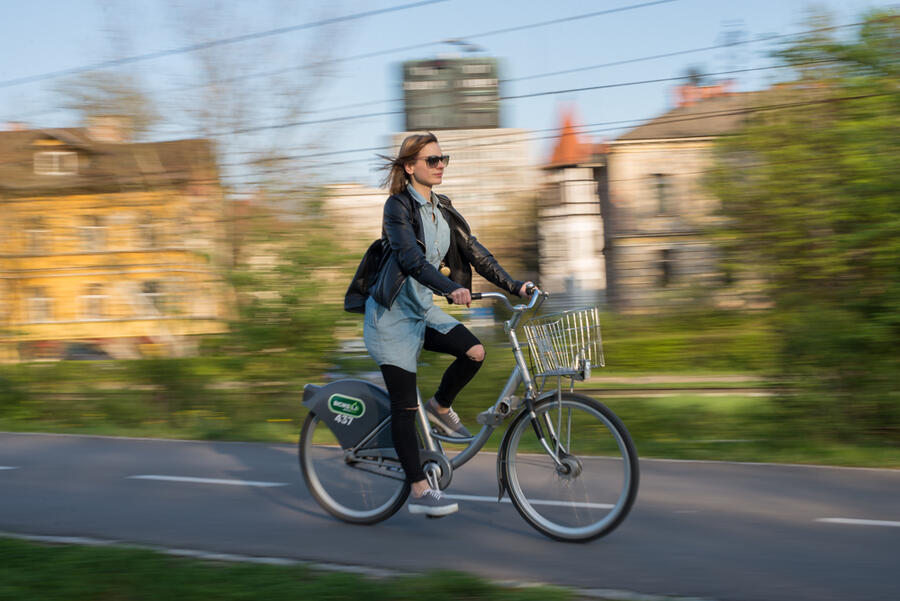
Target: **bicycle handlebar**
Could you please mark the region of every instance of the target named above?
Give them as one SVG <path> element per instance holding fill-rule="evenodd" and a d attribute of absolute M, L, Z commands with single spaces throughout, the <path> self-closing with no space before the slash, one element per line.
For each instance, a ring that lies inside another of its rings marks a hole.
<path fill-rule="evenodd" d="M 503 301 L 509 310 L 516 312 L 523 312 L 533 308 L 541 296 L 547 296 L 548 293 L 541 291 L 536 285 L 532 284 L 525 290 L 531 295 L 531 299 L 527 305 L 520 304 L 514 305 L 510 302 L 506 295 L 495 292 L 475 292 L 471 293 L 472 300 L 495 299 Z M 453 304 L 452 299 L 448 296 L 446 296 L 449 304 Z"/>

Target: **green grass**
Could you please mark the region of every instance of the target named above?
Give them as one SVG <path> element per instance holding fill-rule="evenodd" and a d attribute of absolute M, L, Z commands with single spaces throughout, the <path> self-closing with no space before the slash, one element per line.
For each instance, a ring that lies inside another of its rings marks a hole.
<path fill-rule="evenodd" d="M 779 396 L 761 397 L 734 392 L 709 398 L 686 389 L 698 388 L 787 389 L 785 384 L 767 379 L 773 355 L 770 326 L 760 315 L 689 314 L 667 317 L 606 315 L 603 321 L 607 368 L 595 368 L 593 380 L 575 385 L 577 389 L 622 390 L 623 396 L 598 396 L 620 416 L 631 431 L 642 456 L 693 459 L 721 459 L 755 461 L 791 461 L 868 466 L 900 466 L 898 445 L 841 432 L 822 413 L 807 411 L 803 416 L 785 409 Z M 306 412 L 300 402 L 304 384 L 378 371 L 372 359 L 335 354 L 310 362 L 308 357 L 289 353 L 259 354 L 225 357 L 201 357 L 176 360 L 36 363 L 0 366 L 0 430 L 36 431 L 194 439 L 295 442 Z M 498 327 L 477 330 L 487 349 L 487 362 L 453 405 L 471 428 L 478 413 L 493 404 L 513 365 L 513 357 Z M 426 352 L 420 357 L 419 380 L 423 398 L 428 398 L 437 387 L 450 358 Z M 671 396 L 658 398 L 635 396 L 633 390 L 654 387 L 669 388 Z M 729 376 L 728 381 L 703 382 L 710 376 Z M 499 432 L 488 443 L 489 450 L 497 447 Z M 614 382 L 613 378 L 634 378 L 639 380 Z M 639 381 L 649 376 L 663 381 Z"/>
<path fill-rule="evenodd" d="M 159 390 L 116 384 L 121 373 L 109 367 L 109 377 L 92 385 L 50 379 L 30 385 L 29 393 L 0 407 L 0 430 L 33 431 L 211 440 L 233 440 L 294 443 L 306 413 L 300 402 L 303 376 L 274 380 L 234 380 L 223 388 L 221 379 L 202 381 L 203 386 L 182 386 Z M 799 421 L 782 407 L 778 396 L 754 396 L 737 393 L 709 396 L 673 391 L 668 397 L 608 396 L 598 397 L 619 415 L 630 431 L 642 457 L 806 463 L 900 467 L 900 446 L 880 440 L 850 439 L 836 435 L 810 416 Z M 489 349 L 489 360 L 454 405 L 466 423 L 474 426 L 477 414 L 492 404 L 512 365 L 511 353 L 506 349 Z M 435 390 L 449 359 L 426 352 L 420 370 L 421 388 L 426 398 Z M 703 386 L 695 380 L 710 373 L 670 373 L 675 382 L 650 384 L 670 388 Z M 338 367 L 348 376 L 376 369 L 372 360 L 348 359 Z M 645 387 L 649 384 L 586 382 L 577 386 L 612 391 Z M 764 387 L 766 381 L 751 378 L 735 382 L 707 384 L 718 387 L 732 385 L 744 388 Z M 500 431 L 489 440 L 486 449 L 495 450 L 501 439 Z M 623 373 L 600 371 L 598 375 L 615 376 Z M 173 395 L 175 399 L 161 399 L 159 395 Z"/>
<path fill-rule="evenodd" d="M 135 548 L 43 545 L 0 537 L 0 600 L 39 599 L 43 601 L 82 601 L 86 599 L 124 601 L 175 599 L 182 601 L 230 601 L 263 599 L 267 601 L 326 600 L 434 600 L 561 601 L 573 598 L 565 589 L 547 587 L 519 588 L 501 587 L 476 577 L 454 572 L 438 572 L 376 580 L 352 574 L 318 572 L 303 566 L 280 566 L 211 562 L 168 556 L 160 553 Z"/>

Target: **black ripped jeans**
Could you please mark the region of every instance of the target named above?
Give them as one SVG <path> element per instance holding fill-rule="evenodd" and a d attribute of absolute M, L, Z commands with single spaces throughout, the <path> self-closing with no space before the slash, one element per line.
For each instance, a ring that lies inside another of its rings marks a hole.
<path fill-rule="evenodd" d="M 419 446 L 415 426 L 417 402 L 416 385 L 416 373 L 406 371 L 396 366 L 385 364 L 380 367 L 391 401 L 392 429 L 392 440 L 402 466 L 410 483 L 425 479 L 419 458 Z M 472 347 L 480 344 L 480 340 L 461 324 L 456 326 L 445 335 L 432 328 L 426 328 L 423 349 L 452 355 L 456 358 L 444 373 L 439 387 L 434 396 L 437 402 L 444 407 L 449 407 L 462 388 L 470 381 L 481 367 L 482 362 L 470 359 L 466 353 Z"/>

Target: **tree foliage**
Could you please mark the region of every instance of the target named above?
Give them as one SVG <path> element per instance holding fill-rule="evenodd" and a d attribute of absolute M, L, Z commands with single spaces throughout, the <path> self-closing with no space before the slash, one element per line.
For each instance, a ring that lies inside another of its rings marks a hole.
<path fill-rule="evenodd" d="M 113 115 L 128 117 L 132 135 L 139 140 L 143 137 L 161 120 L 159 111 L 136 78 L 127 74 L 115 72 L 94 71 L 62 80 L 55 88 L 61 108 L 72 110 L 78 114 L 82 123 L 89 123 L 93 118 Z"/>
<path fill-rule="evenodd" d="M 797 42 L 777 53 L 795 77 L 767 94 L 794 107 L 755 115 L 738 134 L 721 140 L 717 148 L 717 164 L 708 181 L 720 200 L 728 225 L 723 235 L 731 261 L 765 280 L 780 341 L 780 366 L 808 392 L 798 405 L 824 419 L 818 422 L 835 430 L 900 439 L 900 179 L 898 144 L 900 137 L 900 20 L 896 11 L 870 14 L 851 40 L 842 40 L 820 34 Z"/>
<path fill-rule="evenodd" d="M 335 328 L 346 315 L 343 311 L 343 295 L 352 274 L 352 261 L 338 241 L 338 231 L 324 219 L 312 214 L 289 221 L 269 206 L 262 204 L 242 217 L 248 225 L 242 258 L 229 273 L 229 278 L 236 295 L 236 315 L 216 352 L 220 354 L 255 357 L 260 361 L 272 360 L 286 370 L 296 369 L 290 363 L 294 361 L 324 369 L 328 362 L 328 354 L 335 345 Z"/>

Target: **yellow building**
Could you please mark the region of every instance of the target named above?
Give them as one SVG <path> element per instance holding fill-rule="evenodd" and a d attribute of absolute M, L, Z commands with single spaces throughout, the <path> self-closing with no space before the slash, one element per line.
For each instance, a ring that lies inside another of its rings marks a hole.
<path fill-rule="evenodd" d="M 182 356 L 192 353 L 198 335 L 223 332 L 229 312 L 229 292 L 217 269 L 223 238 L 223 199 L 208 141 L 186 140 L 152 143 L 127 143 L 113 120 L 85 128 L 0 131 L 0 360 L 108 357 L 131 358 L 152 355 Z"/>

